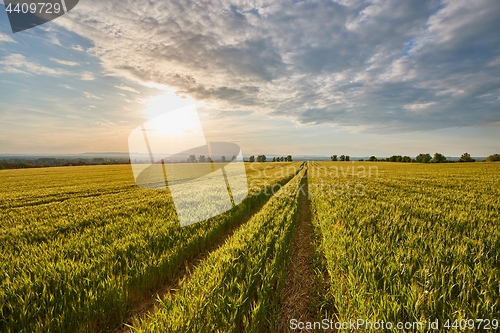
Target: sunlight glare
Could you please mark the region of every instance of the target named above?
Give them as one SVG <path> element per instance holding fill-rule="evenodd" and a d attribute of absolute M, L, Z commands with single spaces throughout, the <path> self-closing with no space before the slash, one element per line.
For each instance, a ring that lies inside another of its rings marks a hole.
<path fill-rule="evenodd" d="M 156 96 L 151 97 L 143 101 L 144 107 L 143 112 L 144 116 L 150 119 L 168 112 L 188 106 L 195 105 L 201 105 L 194 100 L 188 97 L 178 95 L 174 89 L 170 88 L 163 88 L 164 93 Z"/>

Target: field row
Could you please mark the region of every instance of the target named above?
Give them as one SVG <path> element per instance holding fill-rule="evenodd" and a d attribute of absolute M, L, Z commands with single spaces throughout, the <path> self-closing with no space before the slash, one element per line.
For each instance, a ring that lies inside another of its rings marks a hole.
<path fill-rule="evenodd" d="M 298 208 L 299 188 L 306 169 L 304 168 L 298 175 L 276 193 L 250 221 L 238 229 L 234 236 L 229 239 L 224 246 L 213 252 L 193 273 L 188 280 L 183 281 L 179 291 L 174 295 L 168 295 L 162 300 L 154 313 L 141 320 L 135 321 L 132 331 L 137 332 L 269 332 L 274 330 L 274 320 L 278 311 L 278 302 L 286 271 L 292 236 L 296 225 L 296 216 Z"/>
<path fill-rule="evenodd" d="M 448 319 L 487 318 L 500 318 L 500 201 L 500 165 L 489 164 L 469 166 L 465 165 L 400 165 L 376 164 L 379 169 L 375 177 L 325 177 L 325 170 L 333 170 L 343 164 L 335 163 L 314 163 L 311 170 L 310 187 L 322 188 L 322 191 L 310 191 L 313 222 L 320 237 L 331 281 L 331 301 L 337 310 L 329 316 L 341 322 L 363 318 L 375 321 L 425 321 L 439 319 L 442 324 Z M 358 193 L 334 191 L 349 182 L 358 187 Z M 353 168 L 370 167 L 368 163 L 356 163 Z"/>
<path fill-rule="evenodd" d="M 5 171 L 0 175 L 6 190 L 0 196 L 3 207 L 0 217 L 2 251 L 0 255 L 0 332 L 44 332 L 49 331 L 86 332 L 111 330 L 122 322 L 131 306 L 176 276 L 182 263 L 196 256 L 230 229 L 238 225 L 250 212 L 269 198 L 267 194 L 254 192 L 240 205 L 223 214 L 204 222 L 183 228 L 179 226 L 172 201 L 167 191 L 153 191 L 137 188 L 132 182 L 129 167 L 106 167 L 58 168 L 23 171 L 22 179 L 16 174 L 19 170 Z M 298 170 L 301 163 L 284 163 L 265 169 L 267 177 L 261 176 L 267 165 L 253 165 L 248 169 L 249 183 L 253 188 L 267 188 L 278 183 L 285 184 Z"/>

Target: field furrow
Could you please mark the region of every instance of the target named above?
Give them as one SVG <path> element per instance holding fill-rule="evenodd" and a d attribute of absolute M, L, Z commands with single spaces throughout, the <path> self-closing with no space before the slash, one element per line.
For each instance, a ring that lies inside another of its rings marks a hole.
<path fill-rule="evenodd" d="M 315 252 L 311 221 L 311 217 L 308 194 L 308 175 L 307 170 L 304 176 L 302 190 L 300 194 L 300 198 L 297 227 L 294 235 L 287 273 L 285 285 L 280 297 L 279 306 L 279 311 L 276 323 L 276 330 L 279 332 L 294 332 L 290 327 L 290 323 L 294 320 L 305 322 L 315 320 L 316 314 L 314 294 L 316 288 L 318 287 L 315 274 L 313 264 Z"/>
<path fill-rule="evenodd" d="M 75 198 L 50 205 L 27 206 L 23 216 L 15 206 L 0 213 L 0 225 L 16 225 L 5 229 L 0 239 L 2 249 L 0 264 L 0 330 L 7 332 L 38 332 L 55 331 L 90 332 L 113 330 L 127 317 L 130 309 L 167 283 L 179 277 L 179 268 L 187 261 L 191 260 L 207 249 L 230 229 L 240 225 L 250 211 L 267 200 L 269 192 L 258 193 L 257 189 L 268 189 L 278 183 L 284 184 L 292 177 L 300 164 L 281 164 L 267 169 L 267 178 L 262 177 L 263 167 L 252 166 L 248 173 L 249 184 L 254 190 L 243 203 L 223 214 L 203 222 L 182 228 L 178 224 L 172 202 L 167 191 L 148 191 L 133 187 L 124 197 L 111 193 L 101 196 L 105 202 L 89 201 L 76 193 L 88 191 L 106 191 L 106 184 L 122 183 L 126 187 L 130 187 L 130 182 L 121 181 L 130 171 L 124 167 L 114 167 L 117 183 L 110 179 L 99 188 L 85 189 L 84 185 L 74 179 Z M 27 198 L 37 195 L 37 185 L 44 189 L 48 181 L 39 175 L 38 183 L 33 182 L 31 189 L 23 195 Z M 14 190 L 2 194 L 3 200 L 8 202 L 19 194 Z M 100 168 L 86 168 L 92 184 L 92 171 L 100 175 Z M 65 168 L 59 168 L 50 175 L 56 178 L 57 174 L 65 175 Z M 8 177 L 6 182 L 12 189 L 8 172 L 1 175 Z M 88 219 L 80 212 L 89 213 Z M 72 210 L 72 216 L 66 216 Z"/>
<path fill-rule="evenodd" d="M 274 321 L 277 314 L 279 294 L 283 284 L 297 215 L 300 185 L 305 172 L 305 167 L 297 176 L 279 190 L 249 222 L 239 228 L 224 246 L 213 252 L 209 256 L 180 287 L 179 291 L 174 295 L 167 294 L 153 314 L 134 323 L 133 332 L 269 332 L 274 330 Z"/>

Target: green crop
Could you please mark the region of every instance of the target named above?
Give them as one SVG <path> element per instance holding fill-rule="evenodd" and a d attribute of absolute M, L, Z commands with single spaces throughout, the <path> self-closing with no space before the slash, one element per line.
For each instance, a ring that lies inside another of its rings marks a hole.
<path fill-rule="evenodd" d="M 132 309 L 163 287 L 174 285 L 179 288 L 163 296 L 149 315 L 134 317 L 131 330 L 142 332 L 274 332 L 280 296 L 286 275 L 299 204 L 302 176 L 307 172 L 312 223 L 316 237 L 312 240 L 317 249 L 310 261 L 318 261 L 317 274 L 322 283 L 327 272 L 329 287 L 318 284 L 313 294 L 322 294 L 308 311 L 317 306 L 316 317 L 325 316 L 335 322 L 347 322 L 360 319 L 376 322 L 426 322 L 439 320 L 439 331 L 460 329 L 443 327 L 447 320 L 500 319 L 500 165 L 492 163 L 436 164 L 344 162 L 312 162 L 306 170 L 301 163 L 246 163 L 250 194 L 241 204 L 214 218 L 182 228 L 179 223 L 169 191 L 147 190 L 136 186 L 129 166 L 110 166 L 9 170 L 0 171 L 0 332 L 111 332 L 129 318 Z M 181 179 L 177 182 L 189 193 L 197 190 Z M 424 326 L 411 331 L 427 331 Z M 184 273 L 186 263 L 192 268 Z"/>
<path fill-rule="evenodd" d="M 252 193 L 242 204 L 227 212 L 209 220 L 183 228 L 179 226 L 172 201 L 167 191 L 144 190 L 135 186 L 129 166 L 101 166 L 97 167 L 56 168 L 3 171 L 0 175 L 2 190 L 0 194 L 0 332 L 86 332 L 111 330 L 121 323 L 130 307 L 174 277 L 182 263 L 204 250 L 229 228 L 236 226 L 249 211 L 267 199 L 267 195 Z M 258 188 L 265 188 L 266 183 L 285 183 L 301 164 L 295 163 L 293 168 L 283 171 L 284 164 L 275 166 L 267 172 L 268 179 L 261 176 L 264 165 L 247 165 L 249 182 Z"/>
<path fill-rule="evenodd" d="M 442 325 L 449 319 L 500 319 L 500 164 L 452 164 L 442 165 L 367 163 L 315 163 L 309 178 L 312 210 L 315 224 L 322 240 L 322 250 L 326 258 L 331 281 L 331 298 L 337 310 L 329 315 L 341 322 L 362 318 L 374 321 L 406 322 L 439 320 Z"/>
<path fill-rule="evenodd" d="M 249 222 L 239 228 L 232 238 L 227 241 L 225 245 L 212 253 L 181 286 L 180 290 L 174 295 L 169 294 L 163 299 L 155 312 L 142 321 L 136 323 L 133 331 L 144 332 L 272 332 L 277 308 L 277 303 L 282 285 L 293 233 L 296 223 L 296 216 L 300 191 L 299 186 L 305 171 L 305 167 L 295 178 L 277 192 Z"/>

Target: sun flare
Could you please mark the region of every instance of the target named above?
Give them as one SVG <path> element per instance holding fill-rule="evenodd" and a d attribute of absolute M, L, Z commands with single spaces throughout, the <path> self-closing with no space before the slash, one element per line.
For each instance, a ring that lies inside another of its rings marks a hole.
<path fill-rule="evenodd" d="M 168 112 L 188 106 L 193 105 L 199 105 L 200 103 L 188 97 L 184 96 L 179 96 L 174 89 L 166 88 L 164 93 L 156 96 L 151 97 L 143 101 L 145 107 L 143 110 L 143 115 L 150 119 Z"/>
<path fill-rule="evenodd" d="M 185 96 L 179 96 L 174 89 L 162 87 L 165 93 L 151 97 L 142 102 L 145 106 L 142 112 L 145 117 L 150 119 L 157 118 L 167 113 L 175 112 L 175 123 L 171 122 L 166 123 L 163 121 L 151 125 L 154 127 L 155 132 L 168 136 L 181 136 L 187 133 L 199 130 L 199 119 L 196 110 L 196 106 L 202 106 L 203 104 Z M 190 106 L 194 109 L 189 108 Z"/>

